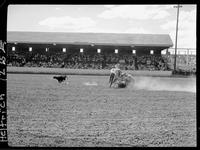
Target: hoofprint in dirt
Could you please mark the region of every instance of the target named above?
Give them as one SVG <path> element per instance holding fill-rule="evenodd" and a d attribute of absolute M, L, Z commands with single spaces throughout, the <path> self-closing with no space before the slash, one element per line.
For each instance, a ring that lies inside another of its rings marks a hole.
<path fill-rule="evenodd" d="M 196 79 L 180 78 L 136 78 L 136 86 L 129 86 L 128 88 L 120 89 L 109 88 L 107 76 L 69 76 L 69 82 L 60 83 L 52 79 L 52 75 L 42 75 L 8 74 L 7 85 L 7 108 L 8 118 L 7 122 L 8 130 L 8 142 L 9 146 L 29 146 L 50 147 L 99 146 L 123 146 L 154 146 L 196 146 L 196 96 L 195 87 Z"/>

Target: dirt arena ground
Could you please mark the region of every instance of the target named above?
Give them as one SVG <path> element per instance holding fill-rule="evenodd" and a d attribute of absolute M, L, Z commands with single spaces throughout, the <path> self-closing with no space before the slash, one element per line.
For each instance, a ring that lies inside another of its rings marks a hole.
<path fill-rule="evenodd" d="M 197 139 L 196 134 L 196 78 L 180 78 L 136 77 L 136 81 L 135 86 L 131 84 L 128 88 L 120 89 L 109 88 L 108 83 L 108 76 L 69 76 L 69 81 L 60 84 L 52 78 L 54 75 L 20 74 L 7 74 L 7 110 L 8 142 L 9 146 L 20 147 L 36 147 L 93 147 L 95 146 L 102 147 L 106 146 L 111 147 L 127 147 L 131 146 L 135 147 L 187 147 L 196 146 Z"/>

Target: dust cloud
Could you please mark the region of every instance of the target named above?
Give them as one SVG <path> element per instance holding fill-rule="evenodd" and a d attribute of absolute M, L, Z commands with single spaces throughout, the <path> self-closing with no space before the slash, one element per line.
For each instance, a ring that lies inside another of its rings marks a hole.
<path fill-rule="evenodd" d="M 135 82 L 129 86 L 137 90 L 143 90 L 160 91 L 180 91 L 191 92 L 196 93 L 196 78 L 172 78 L 154 77 L 135 77 Z"/>
<path fill-rule="evenodd" d="M 87 86 L 96 86 L 99 85 L 95 82 L 84 82 L 83 84 Z"/>

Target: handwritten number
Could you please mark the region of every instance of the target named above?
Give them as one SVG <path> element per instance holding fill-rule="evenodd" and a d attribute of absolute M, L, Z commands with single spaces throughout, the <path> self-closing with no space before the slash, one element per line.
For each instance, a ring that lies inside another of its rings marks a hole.
<path fill-rule="evenodd" d="M 0 71 L 1 76 L 2 75 L 5 75 L 5 69 L 2 70 L 4 71 Z"/>

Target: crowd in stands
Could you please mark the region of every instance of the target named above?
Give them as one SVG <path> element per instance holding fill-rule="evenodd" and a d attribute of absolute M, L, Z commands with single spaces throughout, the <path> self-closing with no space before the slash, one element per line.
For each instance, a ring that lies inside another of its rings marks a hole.
<path fill-rule="evenodd" d="M 184 74 L 189 73 L 196 74 L 196 55 L 177 55 L 176 62 L 177 62 L 176 64 L 178 72 L 182 72 Z M 163 56 L 167 61 L 169 68 L 171 68 L 172 71 L 174 67 L 173 64 L 174 66 L 174 61 L 175 57 L 174 55 L 163 55 Z"/>
<path fill-rule="evenodd" d="M 178 65 L 179 64 L 183 64 L 188 65 L 186 64 L 191 65 L 196 65 L 196 56 L 194 55 L 189 55 L 187 58 L 187 55 L 178 55 L 176 59 Z M 173 63 L 174 61 L 174 55 L 164 55 L 162 56 L 166 58 L 168 63 Z"/>
<path fill-rule="evenodd" d="M 125 66 L 124 64 L 124 69 L 127 70 L 172 70 L 172 65 L 170 68 L 170 64 L 173 64 L 174 59 L 172 56 L 168 55 L 163 56 L 161 55 L 145 55 L 141 56 L 131 55 L 106 54 L 96 53 L 98 54 L 91 55 L 82 53 L 74 54 L 66 54 L 57 53 L 49 55 L 41 54 L 37 53 L 27 54 L 28 55 L 22 54 L 13 53 L 8 55 L 7 60 L 7 65 L 10 66 L 17 66 L 38 67 L 45 67 L 60 68 L 81 69 L 111 69 L 115 64 L 121 60 L 124 60 Z M 177 59 L 177 63 L 186 63 L 185 57 L 178 57 Z M 196 57 L 191 57 L 187 59 L 190 63 L 192 62 L 196 64 Z"/>

